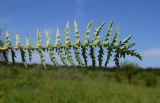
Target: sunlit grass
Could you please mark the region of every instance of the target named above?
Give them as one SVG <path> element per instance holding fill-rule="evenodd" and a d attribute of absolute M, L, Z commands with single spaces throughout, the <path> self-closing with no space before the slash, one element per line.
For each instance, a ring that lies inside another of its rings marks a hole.
<path fill-rule="evenodd" d="M 87 68 L 71 67 L 73 68 L 67 67 L 58 67 L 48 66 L 47 70 L 43 69 L 43 67 L 39 65 L 30 65 L 27 69 L 21 64 L 17 64 L 15 65 L 1 65 L 0 70 L 0 103 L 160 103 L 160 87 L 159 80 L 160 80 L 158 72 L 148 71 L 142 70 L 138 70 L 137 74 L 133 74 L 133 78 L 131 84 L 128 80 L 127 71 L 125 70 L 114 70 L 111 67 L 109 70 L 97 68 L 95 69 L 90 68 L 86 69 Z M 147 79 L 147 75 L 156 77 L 157 82 L 156 85 L 150 86 L 146 85 L 145 83 Z"/>

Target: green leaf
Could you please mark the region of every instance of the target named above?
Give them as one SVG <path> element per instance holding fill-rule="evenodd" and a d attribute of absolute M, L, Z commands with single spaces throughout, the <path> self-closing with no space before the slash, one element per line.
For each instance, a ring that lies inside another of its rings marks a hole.
<path fill-rule="evenodd" d="M 75 31 L 75 45 L 78 45 L 78 47 L 80 43 L 79 34 L 78 24 L 75 19 L 74 23 Z"/>
<path fill-rule="evenodd" d="M 55 44 L 56 46 L 60 45 L 60 36 L 59 29 L 57 27 L 56 36 L 56 43 Z"/>
<path fill-rule="evenodd" d="M 70 38 L 69 31 L 69 20 L 66 25 L 65 32 L 65 46 L 64 51 L 65 49 L 65 54 L 67 55 L 67 59 L 70 63 L 71 65 L 75 65 L 74 64 L 70 50 L 70 46 L 68 45 L 70 45 L 69 38 Z"/>
<path fill-rule="evenodd" d="M 112 31 L 113 22 L 111 22 L 108 26 L 108 31 L 103 42 L 101 43 L 106 47 L 109 41 L 110 36 Z"/>
<path fill-rule="evenodd" d="M 65 32 L 65 45 L 69 45 L 69 20 L 66 25 Z"/>
<path fill-rule="evenodd" d="M 61 46 L 60 41 L 60 36 L 59 29 L 57 27 L 56 38 L 56 44 L 55 42 L 56 46 L 57 46 L 59 47 L 56 47 L 56 51 L 60 57 L 60 58 L 64 65 L 67 65 L 67 62 L 64 54 L 63 53 L 62 48 L 60 46 Z"/>
<path fill-rule="evenodd" d="M 56 50 L 58 54 L 60 57 L 60 58 L 64 65 L 67 65 L 67 62 L 64 54 L 63 53 L 62 49 L 60 48 L 56 48 Z"/>
<path fill-rule="evenodd" d="M 124 47 L 132 37 L 132 35 L 130 35 L 124 39 L 123 40 L 119 42 L 118 46 L 116 46 L 115 51 L 114 60 L 117 67 L 120 67 L 119 63 L 119 59 L 122 55 L 125 59 L 125 51 L 124 53 L 122 49 L 126 48 Z"/>
<path fill-rule="evenodd" d="M 8 48 L 10 45 L 10 35 L 8 31 L 6 34 L 6 35 L 4 43 L 4 48 Z"/>
<path fill-rule="evenodd" d="M 98 56 L 99 66 L 102 67 L 103 58 L 104 52 L 103 46 L 99 46 L 100 50 L 99 48 L 98 54 L 99 52 Z"/>
<path fill-rule="evenodd" d="M 21 56 L 22 61 L 25 67 L 27 67 L 26 58 L 26 54 L 23 48 L 20 48 Z"/>
<path fill-rule="evenodd" d="M 86 34 L 85 32 L 85 37 L 84 44 L 87 45 L 89 44 L 89 40 L 90 36 L 89 35 L 91 31 L 92 23 L 92 22 L 91 20 L 88 24 Z"/>
<path fill-rule="evenodd" d="M 118 46 L 115 50 L 114 61 L 117 67 L 120 67 L 119 62 L 120 54 L 120 50 Z"/>
<path fill-rule="evenodd" d="M 26 68 L 27 66 L 26 59 L 26 55 L 24 54 L 26 54 L 23 47 L 21 47 L 19 34 L 17 32 L 16 37 L 16 47 L 18 47 L 20 49 L 21 57 L 23 63 Z"/>
<path fill-rule="evenodd" d="M 86 67 L 87 65 L 87 57 L 88 59 L 87 54 L 87 46 L 88 46 L 90 42 L 89 41 L 90 36 L 89 36 L 91 31 L 92 23 L 92 21 L 90 21 L 87 26 L 87 29 L 85 34 L 85 38 L 82 46 L 81 45 L 82 50 L 82 54 Z"/>
<path fill-rule="evenodd" d="M 37 34 L 36 43 L 38 47 L 41 46 L 41 34 L 38 30 L 37 28 Z"/>
<path fill-rule="evenodd" d="M 38 47 L 37 51 L 40 57 L 41 61 L 42 64 L 45 69 L 46 69 L 46 65 L 45 61 L 44 56 L 39 48 Z"/>
<path fill-rule="evenodd" d="M 32 59 L 32 50 L 28 49 L 28 52 L 30 63 Z"/>
<path fill-rule="evenodd" d="M 135 57 L 141 60 L 142 60 L 142 56 L 139 54 L 134 50 L 127 50 L 125 51 L 127 55 L 130 55 Z"/>
<path fill-rule="evenodd" d="M 26 41 L 26 47 L 30 47 L 30 39 L 28 35 L 27 34 Z"/>
<path fill-rule="evenodd" d="M 122 40 L 118 43 L 119 25 L 117 25 L 116 30 L 114 34 L 113 39 L 110 44 L 109 41 L 111 35 L 113 22 L 111 22 L 108 26 L 108 31 L 105 36 L 103 41 L 100 41 L 100 32 L 102 28 L 104 25 L 104 23 L 100 24 L 95 30 L 94 32 L 94 36 L 92 41 L 88 40 L 90 39 L 90 35 L 92 24 L 91 20 L 87 25 L 87 29 L 85 33 L 85 37 L 83 42 L 80 42 L 78 24 L 75 20 L 74 23 L 75 34 L 74 43 L 70 43 L 70 39 L 69 30 L 70 26 L 68 21 L 65 28 L 65 39 L 64 44 L 60 43 L 60 36 L 59 29 L 57 28 L 55 45 L 51 45 L 51 39 L 48 31 L 45 31 L 46 37 L 46 46 L 42 46 L 41 43 L 42 42 L 41 37 L 41 33 L 37 30 L 36 46 L 31 46 L 30 41 L 30 39 L 27 34 L 26 41 L 26 46 L 21 45 L 20 42 L 20 38 L 18 32 L 16 35 L 16 45 L 12 46 L 10 39 L 10 35 L 7 31 L 6 36 L 4 42 L 3 48 L 0 48 L 0 52 L 2 52 L 6 62 L 8 62 L 8 55 L 11 50 L 11 54 L 12 62 L 15 63 L 15 57 L 16 59 L 15 50 L 19 49 L 21 54 L 22 62 L 23 62 L 25 66 L 27 66 L 26 59 L 26 51 L 28 51 L 29 59 L 31 62 L 32 58 L 32 51 L 36 49 L 39 55 L 44 68 L 46 68 L 46 64 L 44 59 L 44 55 L 42 54 L 42 50 L 47 50 L 49 54 L 51 61 L 56 65 L 58 65 L 58 61 L 57 63 L 56 58 L 54 55 L 53 50 L 56 49 L 56 51 L 60 57 L 60 58 L 63 63 L 63 64 L 67 65 L 67 59 L 71 65 L 74 65 L 74 63 L 70 49 L 73 48 L 76 61 L 81 65 L 88 65 L 87 56 L 87 52 L 88 46 L 90 49 L 89 55 L 91 58 L 93 68 L 94 67 L 96 67 L 96 57 L 99 57 L 98 58 L 99 65 L 101 68 L 104 56 L 104 49 L 107 49 L 107 57 L 105 63 L 106 68 L 109 62 L 112 55 L 114 54 L 114 60 L 115 64 L 119 67 L 119 60 L 122 56 L 125 59 L 126 55 L 130 55 L 139 59 L 142 60 L 142 56 L 134 50 L 132 50 L 132 47 L 136 44 L 134 43 L 129 43 L 129 41 L 132 37 L 132 35 L 130 35 Z M 99 47 L 98 54 L 98 56 L 96 56 L 94 52 L 95 52 L 96 47 Z M 84 64 L 81 58 L 82 54 L 82 56 L 84 60 Z M 80 53 L 81 51 L 82 51 L 81 56 Z M 81 49 L 80 51 L 79 48 Z"/>
<path fill-rule="evenodd" d="M 11 56 L 13 65 L 15 62 L 16 55 L 14 49 L 12 48 L 11 51 Z M 10 43 L 11 47 L 12 47 L 12 43 L 11 45 Z"/>
<path fill-rule="evenodd" d="M 126 49 L 128 49 L 132 48 L 135 44 L 136 43 L 131 43 L 127 45 L 126 44 Z"/>
<path fill-rule="evenodd" d="M 65 47 L 65 54 L 67 55 L 67 59 L 70 63 L 71 65 L 75 65 L 74 64 L 70 50 L 70 47 Z"/>
<path fill-rule="evenodd" d="M 105 63 L 105 67 L 107 67 L 107 63 L 108 64 L 110 59 L 112 55 L 113 50 L 116 48 L 116 44 L 118 40 L 119 29 L 119 25 L 117 25 L 115 34 L 114 35 L 113 39 L 111 43 L 107 49 L 107 58 Z"/>
<path fill-rule="evenodd" d="M 75 46 L 73 47 L 75 55 L 76 61 L 79 63 L 77 64 L 84 65 L 81 59 L 79 51 L 80 42 L 79 35 L 78 23 L 77 23 L 75 19 L 74 23 L 75 31 L 75 43 L 74 41 Z"/>
<path fill-rule="evenodd" d="M 26 47 L 28 48 L 27 51 L 28 49 L 28 54 L 30 62 L 31 62 L 32 58 L 32 51 L 30 43 L 30 39 L 28 35 L 27 34 L 26 41 Z"/>
<path fill-rule="evenodd" d="M 90 46 L 90 53 L 89 54 L 92 60 L 92 66 L 95 68 L 96 63 L 95 58 L 94 47 L 92 46 Z"/>
<path fill-rule="evenodd" d="M 52 48 L 49 48 L 48 51 L 51 61 L 55 64 L 53 65 L 58 65 L 58 62 L 57 62 L 55 57 L 52 51 Z"/>
<path fill-rule="evenodd" d="M 84 59 L 85 64 L 87 67 L 87 48 L 85 46 L 81 46 L 82 51 L 82 55 Z"/>
<path fill-rule="evenodd" d="M 115 47 L 118 40 L 119 29 L 119 25 L 117 25 L 115 34 L 114 35 L 113 41 L 112 41 L 111 45 L 114 49 L 114 45 Z"/>
<path fill-rule="evenodd" d="M 45 31 L 46 37 L 46 46 L 50 46 L 50 36 L 48 31 L 47 30 Z"/>
<path fill-rule="evenodd" d="M 122 40 L 121 45 L 120 43 L 120 47 L 121 47 L 127 44 L 130 39 L 131 39 L 133 35 L 129 35 L 129 36 Z"/>
<path fill-rule="evenodd" d="M 8 47 L 9 48 L 11 43 L 10 40 L 10 35 L 8 31 L 6 34 L 6 35 L 4 43 L 4 48 L 7 48 L 5 51 L 2 51 L 4 59 L 5 59 L 5 62 L 8 62 Z"/>
<path fill-rule="evenodd" d="M 77 61 L 79 65 L 84 65 L 84 64 L 81 59 L 80 56 L 79 50 L 77 46 L 75 46 L 73 47 L 74 51 L 76 60 Z"/>
<path fill-rule="evenodd" d="M 100 34 L 99 34 L 101 29 L 104 25 L 106 23 L 101 23 L 103 24 L 100 24 L 97 28 L 94 33 L 93 45 L 95 45 L 95 46 L 99 44 L 100 42 L 99 37 L 100 39 Z"/>
<path fill-rule="evenodd" d="M 20 45 L 20 38 L 18 32 L 16 35 L 16 47 L 19 47 Z"/>

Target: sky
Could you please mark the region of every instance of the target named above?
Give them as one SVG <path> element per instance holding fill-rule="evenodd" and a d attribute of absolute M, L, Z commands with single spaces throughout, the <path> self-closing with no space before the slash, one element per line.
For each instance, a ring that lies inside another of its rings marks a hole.
<path fill-rule="evenodd" d="M 64 29 L 67 21 L 70 20 L 70 29 L 71 41 L 73 41 L 74 35 L 73 31 L 74 29 L 74 20 L 78 21 L 80 34 L 80 38 L 82 41 L 84 37 L 84 33 L 86 29 L 87 23 L 92 20 L 93 22 L 93 26 L 92 30 L 91 35 L 93 35 L 94 30 L 100 23 L 105 22 L 106 24 L 102 29 L 101 36 L 101 40 L 103 39 L 107 30 L 107 26 L 112 20 L 114 24 L 114 29 L 118 23 L 120 26 L 120 31 L 119 38 L 122 39 L 131 34 L 134 35 L 131 41 L 136 43 L 136 46 L 132 49 L 136 49 L 143 57 L 143 62 L 133 57 L 128 56 L 125 60 L 136 63 L 143 67 L 160 67 L 160 8 L 160 0 L 0 0 L 0 27 L 3 31 L 2 35 L 5 35 L 6 31 L 9 31 L 11 35 L 11 40 L 15 45 L 15 33 L 19 33 L 21 38 L 21 43 L 25 45 L 25 38 L 27 34 L 31 37 L 32 45 L 35 45 L 36 39 L 36 31 L 37 29 L 43 33 L 46 29 L 51 33 L 52 43 L 56 42 L 55 41 L 55 37 L 56 29 L 59 26 L 62 37 L 64 37 L 64 33 Z M 43 39 L 41 44 L 45 44 L 45 35 L 42 35 Z M 37 56 L 35 56 L 33 61 L 36 62 L 38 61 Z M 46 55 L 47 62 L 50 61 Z M 112 66 L 113 62 L 114 61 L 110 61 Z M 60 41 L 63 42 L 64 38 Z M 16 60 L 19 61 L 19 58 Z"/>

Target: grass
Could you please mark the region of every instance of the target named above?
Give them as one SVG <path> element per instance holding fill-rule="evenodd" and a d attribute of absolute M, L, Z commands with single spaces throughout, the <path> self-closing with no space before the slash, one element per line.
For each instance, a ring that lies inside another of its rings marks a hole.
<path fill-rule="evenodd" d="M 54 67 L 48 66 L 48 69 L 46 70 L 40 65 L 33 65 L 26 68 L 21 64 L 11 65 L 1 64 L 0 69 L 0 103 L 160 103 L 160 70 L 139 70 L 132 74 L 131 72 L 132 78 L 130 82 L 129 81 L 128 76 L 130 73 L 128 69 L 113 70 L 113 68 L 107 69 L 109 70 L 103 69 L 92 69 L 91 67 L 87 69 L 86 68 L 70 67 Z M 147 81 L 152 83 L 150 84 L 152 85 L 147 85 Z M 157 83 L 154 86 L 153 83 Z"/>

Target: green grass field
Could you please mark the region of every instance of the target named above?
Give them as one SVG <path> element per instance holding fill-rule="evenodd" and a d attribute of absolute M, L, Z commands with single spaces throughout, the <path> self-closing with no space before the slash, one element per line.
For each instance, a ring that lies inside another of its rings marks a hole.
<path fill-rule="evenodd" d="M 24 68 L 24 66 L 20 64 L 15 65 L 11 65 L 1 64 L 0 69 L 0 103 L 160 103 L 160 70 L 136 70 L 136 72 L 129 72 L 132 70 L 121 70 L 105 69 L 96 68 L 94 69 L 90 68 L 86 69 L 87 68 L 69 67 L 54 67 L 48 66 L 47 70 L 43 69 L 41 65 L 34 65 L 27 67 L 29 68 Z"/>

